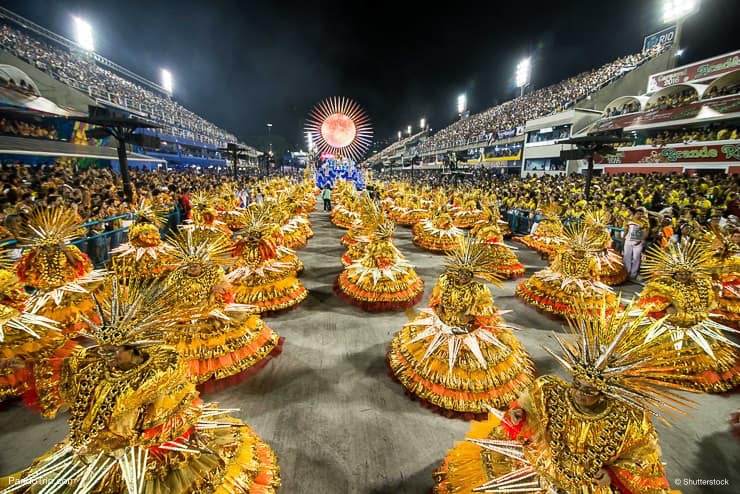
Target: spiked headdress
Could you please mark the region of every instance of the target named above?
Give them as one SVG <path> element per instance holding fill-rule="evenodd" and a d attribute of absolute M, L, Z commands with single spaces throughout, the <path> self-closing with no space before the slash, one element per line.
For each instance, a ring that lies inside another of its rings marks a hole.
<path fill-rule="evenodd" d="M 608 225 L 609 217 L 609 213 L 601 209 L 592 209 L 587 211 L 584 217 L 585 221 L 588 226 L 605 227 Z"/>
<path fill-rule="evenodd" d="M 708 231 L 700 238 L 700 244 L 702 248 L 712 253 L 712 257 L 716 260 L 726 260 L 736 255 L 740 252 L 740 247 L 732 239 L 730 235 L 723 231 Z"/>
<path fill-rule="evenodd" d="M 562 356 L 548 348 L 544 348 L 575 378 L 584 381 L 608 396 L 655 415 L 662 413 L 673 416 L 677 413 L 684 413 L 687 399 L 671 390 L 686 388 L 668 381 L 683 357 L 677 356 L 670 340 L 646 342 L 645 335 L 663 324 L 664 320 L 653 320 L 631 305 L 621 313 L 618 299 L 612 306 L 603 299 L 600 317 L 568 318 L 568 325 L 575 342 L 571 344 L 564 336 L 553 334 L 560 347 Z"/>
<path fill-rule="evenodd" d="M 161 228 L 166 222 L 167 215 L 168 211 L 167 208 L 159 206 L 155 206 L 149 201 L 143 198 L 140 203 L 133 211 L 136 218 L 136 222 L 147 222 L 155 225 L 157 228 Z"/>
<path fill-rule="evenodd" d="M 387 220 L 381 222 L 376 225 L 374 236 L 377 238 L 382 239 L 386 239 L 391 238 L 393 234 L 395 229 L 395 225 L 393 221 Z"/>
<path fill-rule="evenodd" d="M 85 319 L 90 328 L 87 333 L 81 332 L 94 340 L 100 345 L 120 345 L 143 346 L 159 342 L 163 331 L 170 329 L 189 315 L 188 309 L 178 302 L 179 294 L 179 287 L 166 287 L 163 283 L 150 282 L 134 277 L 123 279 L 113 275 L 110 279 L 111 293 L 101 300 L 94 296 L 95 304 L 101 323 Z"/>
<path fill-rule="evenodd" d="M 230 252 L 232 247 L 231 243 L 227 237 L 223 236 L 211 238 L 201 238 L 191 230 L 182 230 L 175 235 L 168 237 L 168 242 L 175 248 L 170 254 L 175 260 L 177 264 L 183 266 L 195 263 L 203 265 L 208 265 L 229 266 L 233 261 Z"/>
<path fill-rule="evenodd" d="M 447 273 L 459 275 L 465 273 L 469 273 L 473 278 L 477 278 L 485 280 L 499 286 L 501 285 L 501 278 L 495 273 L 496 261 L 487 246 L 474 236 L 467 236 L 459 238 L 457 248 L 449 252 L 444 264 L 446 274 Z"/>
<path fill-rule="evenodd" d="M 708 276 L 712 258 L 712 252 L 707 249 L 705 245 L 692 241 L 688 243 L 671 244 L 664 250 L 657 245 L 651 246 L 646 253 L 646 257 L 642 264 L 642 271 L 652 279 L 664 277 L 670 277 L 678 273 L 690 273 L 701 276 Z"/>
<path fill-rule="evenodd" d="M 18 240 L 21 247 L 36 247 L 57 245 L 61 243 L 66 244 L 81 236 L 81 227 L 77 214 L 65 207 L 54 207 L 50 208 L 36 207 L 30 213 L 21 230 Z"/>
<path fill-rule="evenodd" d="M 597 240 L 597 233 L 586 227 L 581 223 L 572 223 L 564 227 L 558 236 L 562 245 L 574 251 L 589 251 L 594 250 Z"/>

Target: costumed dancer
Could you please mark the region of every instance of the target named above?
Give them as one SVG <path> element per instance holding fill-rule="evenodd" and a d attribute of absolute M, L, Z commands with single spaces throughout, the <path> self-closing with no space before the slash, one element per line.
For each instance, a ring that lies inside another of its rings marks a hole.
<path fill-rule="evenodd" d="M 133 212 L 135 219 L 128 232 L 129 241 L 112 250 L 111 269 L 120 277 L 127 277 L 133 275 L 146 279 L 155 280 L 165 278 L 172 268 L 171 246 L 161 239 L 160 229 L 165 225 L 167 209 L 153 207 L 149 202 L 142 200 L 140 204 Z"/>
<path fill-rule="evenodd" d="M 600 281 L 608 285 L 618 285 L 626 281 L 628 274 L 621 257 L 618 253 L 611 248 L 612 242 L 611 236 L 607 227 L 608 223 L 608 215 L 602 210 L 591 210 L 586 213 L 585 218 L 586 228 L 592 230 L 593 240 L 593 254 L 597 260 L 598 277 Z"/>
<path fill-rule="evenodd" d="M 403 226 L 411 227 L 420 221 L 426 218 L 427 212 L 418 193 L 413 193 L 408 201 L 407 206 L 398 218 L 397 223 Z"/>
<path fill-rule="evenodd" d="M 473 225 L 471 233 L 476 234 L 479 229 L 490 224 L 495 220 L 503 238 L 508 239 L 513 235 L 509 224 L 502 219 L 497 203 L 497 199 L 492 193 L 486 202 L 484 202 L 481 218 Z"/>
<path fill-rule="evenodd" d="M 346 267 L 338 276 L 334 287 L 337 294 L 346 299 L 352 304 L 358 306 L 367 311 L 379 311 L 405 309 L 417 303 L 423 295 L 424 283 L 398 249 L 393 245 L 392 238 L 394 226 L 392 221 L 383 221 L 378 224 L 366 249 L 363 257 Z"/>
<path fill-rule="evenodd" d="M 67 339 L 58 329 L 55 321 L 26 310 L 29 296 L 21 287 L 15 274 L 11 269 L 11 261 L 6 250 L 1 250 L 0 255 L 0 402 L 11 397 L 20 397 L 36 386 L 34 382 L 33 362 L 49 357 L 61 357 L 71 354 L 78 345 L 74 342 Z"/>
<path fill-rule="evenodd" d="M 427 218 L 415 224 L 412 229 L 413 235 L 413 242 L 416 246 L 435 253 L 444 253 L 456 249 L 459 241 L 464 235 L 464 231 L 454 226 L 452 218 L 447 209 L 447 205 L 436 200 L 436 206 L 430 209 L 429 214 Z"/>
<path fill-rule="evenodd" d="M 453 216 L 453 224 L 459 228 L 471 228 L 484 217 L 484 212 L 480 207 L 479 198 L 480 191 L 476 191 L 471 193 L 466 194 L 459 207 Z"/>
<path fill-rule="evenodd" d="M 97 344 L 83 349 L 64 361 L 60 392 L 70 409 L 68 437 L 36 460 L 27 469 L 0 480 L 3 494 L 38 492 L 41 485 L 51 492 L 80 493 L 248 493 L 270 494 L 279 487 L 279 468 L 273 451 L 245 424 L 214 405 L 201 402 L 194 384 L 188 380 L 188 366 L 175 349 L 154 342 L 186 316 L 178 305 L 179 290 L 164 292 L 160 286 L 142 285 L 132 280 L 121 283 L 116 278 L 113 282 L 111 298 L 101 300 L 99 324 L 91 326 L 89 335 Z"/>
<path fill-rule="evenodd" d="M 342 256 L 341 261 L 344 267 L 346 267 L 362 258 L 373 234 L 377 226 L 382 220 L 383 216 L 379 207 L 373 200 L 366 196 L 362 200 L 360 206 L 360 216 L 353 226 L 342 238 L 342 244 L 349 248 Z"/>
<path fill-rule="evenodd" d="M 523 347 L 501 317 L 502 312 L 495 306 L 490 290 L 480 279 L 500 285 L 500 279 L 493 273 L 495 260 L 486 246 L 472 236 L 461 240 L 457 249 L 449 253 L 444 272 L 438 279 L 431 295 L 428 308 L 422 310 L 420 315 L 403 327 L 392 339 L 387 360 L 395 378 L 406 388 L 407 392 L 435 410 L 449 416 L 461 416 L 469 419 L 487 413 L 488 407 L 505 407 L 519 395 L 533 380 L 534 365 Z"/>
<path fill-rule="evenodd" d="M 705 248 L 712 252 L 711 269 L 714 287 L 717 298 L 717 306 L 709 317 L 734 329 L 740 329 L 740 229 L 736 229 L 730 234 L 720 231 L 708 232 L 701 238 Z"/>
<path fill-rule="evenodd" d="M 82 233 L 78 218 L 73 212 L 65 208 L 37 208 L 30 213 L 19 237 L 19 246 L 26 249 L 15 264 L 16 274 L 21 284 L 33 290 L 32 298 L 26 303 L 27 310 L 55 321 L 59 329 L 69 338 L 74 338 L 97 317 L 93 296 L 104 294 L 106 271 L 94 269 L 89 257 L 70 242 Z M 36 386 L 31 388 L 23 395 L 24 403 L 46 417 L 53 417 L 58 409 L 60 398 L 51 386 L 57 381 L 60 369 L 52 363 L 59 360 L 42 359 L 33 363 L 33 372 Z M 68 343 L 58 349 L 70 352 L 73 346 Z"/>
<path fill-rule="evenodd" d="M 481 220 L 477 222 L 475 227 L 472 232 L 479 239 L 484 243 L 490 252 L 493 260 L 491 264 L 494 273 L 505 278 L 514 278 L 522 276 L 525 272 L 525 268 L 511 248 L 504 244 L 504 239 L 497 216 L 493 214 L 488 214 L 486 220 Z M 488 209 L 493 205 L 489 205 L 486 209 Z"/>
<path fill-rule="evenodd" d="M 644 343 L 644 318 L 633 320 L 619 312 L 616 304 L 602 310 L 600 317 L 568 321 L 576 343 L 571 343 L 559 335 L 554 335 L 562 350 L 562 357 L 548 350 L 573 378 L 570 383 L 550 374 L 540 377 L 504 412 L 493 409 L 487 421 L 473 422 L 464 442 L 457 443 L 434 474 L 434 494 L 457 494 L 523 492 L 538 494 L 570 493 L 591 494 L 669 494 L 671 485 L 666 477 L 657 435 L 650 416 L 659 412 L 671 417 L 681 412 L 687 400 L 673 390 L 677 387 L 664 379 L 664 375 L 671 372 L 675 363 L 670 357 L 670 343 Z M 651 327 L 657 327 L 661 323 L 653 322 Z"/>
<path fill-rule="evenodd" d="M 563 225 L 559 217 L 560 209 L 557 204 L 550 204 L 539 209 L 543 216 L 540 221 L 533 224 L 530 234 L 522 237 L 514 237 L 513 240 L 520 242 L 541 254 L 542 257 L 550 260 L 555 257 L 562 246 L 562 239 Z"/>
<path fill-rule="evenodd" d="M 668 334 L 674 343 L 675 352 L 680 355 L 685 351 L 697 347 L 702 350 L 683 366 L 678 368 L 672 378 L 677 382 L 698 392 L 724 392 L 732 389 L 740 383 L 739 345 L 723 334 L 729 332 L 740 334 L 740 332 L 711 320 L 710 315 L 717 305 L 717 299 L 713 289 L 710 269 L 712 253 L 702 244 L 694 242 L 683 244 L 671 244 L 665 251 L 654 245 L 647 251 L 642 270 L 650 278 L 638 298 L 638 306 L 655 318 L 666 316 L 666 321 L 657 332 L 646 333 L 646 339 L 650 340 Z"/>
<path fill-rule="evenodd" d="M 233 210 L 219 210 L 211 204 L 211 200 L 204 192 L 198 192 L 193 195 L 191 202 L 192 206 L 191 213 L 191 219 L 186 221 L 180 228 L 187 231 L 192 231 L 196 242 L 203 240 L 231 239 L 233 232 L 229 227 L 226 222 L 219 219 L 226 217 L 233 224 L 243 226 L 243 215 L 241 211 Z"/>
<path fill-rule="evenodd" d="M 337 227 L 345 229 L 349 229 L 359 216 L 358 210 L 358 200 L 356 192 L 353 186 L 347 182 L 341 181 L 337 181 L 337 200 L 336 205 L 333 205 L 330 215 L 330 221 Z"/>
<path fill-rule="evenodd" d="M 568 225 L 556 239 L 556 244 L 563 246 L 549 267 L 535 273 L 516 287 L 516 294 L 527 303 L 555 317 L 564 317 L 573 316 L 578 310 L 590 315 L 596 315 L 600 312 L 602 298 L 606 296 L 609 308 L 617 298 L 610 287 L 599 280 L 598 263 L 594 254 L 594 238 L 591 231 L 585 228 L 580 223 Z"/>
<path fill-rule="evenodd" d="M 278 249 L 273 236 L 275 225 L 268 220 L 264 209 L 250 208 L 247 214 L 247 226 L 238 232 L 232 250 L 232 256 L 237 258 L 234 269 L 227 274 L 227 280 L 234 285 L 234 302 L 256 306 L 259 313 L 278 312 L 295 306 L 305 299 L 309 293 L 296 277 L 296 268 L 294 263 L 278 259 Z"/>
<path fill-rule="evenodd" d="M 282 341 L 248 305 L 233 303 L 232 287 L 226 282 L 223 268 L 234 261 L 230 256 L 231 244 L 225 240 L 203 241 L 197 245 L 191 232 L 183 232 L 169 240 L 175 248 L 173 255 L 178 266 L 166 279 L 166 285 L 180 290 L 180 303 L 193 309 L 202 308 L 202 313 L 190 317 L 179 325 L 176 331 L 166 333 L 163 339 L 165 343 L 176 348 L 187 362 L 191 379 L 198 385 L 210 380 L 221 380 L 234 376 L 244 378 L 265 366 L 271 357 L 280 354 Z M 234 378 L 228 382 L 237 382 Z"/>

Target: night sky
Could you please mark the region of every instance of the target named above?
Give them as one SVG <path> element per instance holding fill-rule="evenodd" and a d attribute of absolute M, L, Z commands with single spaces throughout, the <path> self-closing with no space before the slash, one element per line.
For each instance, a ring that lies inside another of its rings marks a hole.
<path fill-rule="evenodd" d="M 426 2 L 342 1 L 287 2 L 275 1 L 101 1 L 27 0 L 0 2 L 5 7 L 71 39 L 72 15 L 83 17 L 94 27 L 96 52 L 158 83 L 160 67 L 173 72 L 176 100 L 250 143 L 265 137 L 267 122 L 273 123 L 272 136 L 283 136 L 292 148 L 304 146 L 302 128 L 312 106 L 325 97 L 339 95 L 356 99 L 371 116 L 377 140 L 390 138 L 410 124 L 418 127 L 420 117 L 425 117 L 434 130 L 446 126 L 456 117 L 456 96 L 465 91 L 472 113 L 514 97 L 513 76 L 516 63 L 530 53 L 534 55 L 533 82 L 536 89 L 641 49 L 643 37 L 664 28 L 660 18 L 660 0 L 442 2 L 442 7 Z M 738 0 L 703 0 L 700 12 L 686 21 L 681 44 L 686 47 L 681 62 L 698 60 L 739 48 L 736 25 L 740 8 Z"/>

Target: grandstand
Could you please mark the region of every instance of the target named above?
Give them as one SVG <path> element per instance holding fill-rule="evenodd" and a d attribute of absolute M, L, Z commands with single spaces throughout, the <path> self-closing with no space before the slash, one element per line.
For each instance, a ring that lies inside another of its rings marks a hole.
<path fill-rule="evenodd" d="M 429 158 L 452 151 L 456 152 L 473 150 L 465 161 L 482 163 L 489 162 L 501 167 L 520 169 L 522 156 L 513 144 L 521 145 L 526 123 L 531 120 L 560 113 L 581 106 L 591 106 L 587 103 L 597 93 L 618 83 L 633 71 L 666 53 L 666 47 L 661 45 L 640 53 L 625 56 L 591 71 L 585 72 L 561 82 L 535 91 L 455 122 L 421 142 L 417 149 L 420 156 Z M 389 152 L 387 147 L 367 161 L 373 161 L 387 157 Z M 397 148 L 399 143 L 394 143 L 389 148 Z"/>
<path fill-rule="evenodd" d="M 85 103 L 104 107 L 152 121 L 160 127 L 145 132 L 160 138 L 163 145 L 159 148 L 139 148 L 140 152 L 164 159 L 174 165 L 226 165 L 218 149 L 239 141 L 235 136 L 189 110 L 171 98 L 162 87 L 97 54 L 83 51 L 75 43 L 5 9 L 0 7 L 0 45 L 2 49 L 2 62 L 19 68 L 33 77 L 41 74 L 65 86 L 67 91 L 59 90 L 58 85 L 45 96 L 62 107 L 76 106 L 77 111 L 86 110 Z M 247 151 L 250 161 L 256 162 L 259 152 L 255 149 L 240 143 Z"/>

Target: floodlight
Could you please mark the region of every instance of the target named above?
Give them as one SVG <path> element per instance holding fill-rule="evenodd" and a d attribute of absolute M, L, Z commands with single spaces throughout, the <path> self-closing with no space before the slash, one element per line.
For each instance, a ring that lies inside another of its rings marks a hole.
<path fill-rule="evenodd" d="M 458 113 L 462 114 L 466 109 L 466 103 L 467 103 L 465 94 L 462 94 L 458 96 L 457 101 L 457 105 Z"/>
<path fill-rule="evenodd" d="M 529 83 L 531 71 L 531 58 L 526 58 L 520 62 L 517 66 L 516 73 L 516 87 L 523 87 L 528 85 Z"/>
<path fill-rule="evenodd" d="M 73 17 L 75 30 L 75 38 L 80 47 L 88 51 L 94 51 L 94 45 L 92 29 L 91 25 L 79 17 Z"/>
<path fill-rule="evenodd" d="M 699 9 L 699 0 L 663 0 L 663 23 L 670 23 L 677 21 L 694 13 Z"/>
<path fill-rule="evenodd" d="M 409 134 L 409 136 L 412 132 L 412 127 L 413 126 L 409 125 L 407 127 L 407 134 Z"/>
<path fill-rule="evenodd" d="M 423 131 L 424 130 L 426 126 L 426 122 L 425 118 L 421 118 L 420 121 L 420 127 Z"/>
<path fill-rule="evenodd" d="M 167 69 L 161 69 L 161 76 L 162 86 L 168 93 L 172 94 L 173 90 L 173 80 L 172 75 Z"/>

